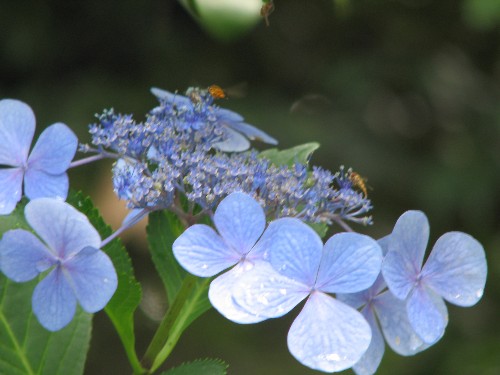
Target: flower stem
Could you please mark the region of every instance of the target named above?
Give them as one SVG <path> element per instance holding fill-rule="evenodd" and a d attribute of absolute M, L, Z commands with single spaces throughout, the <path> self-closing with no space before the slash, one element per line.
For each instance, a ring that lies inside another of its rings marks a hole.
<path fill-rule="evenodd" d="M 187 275 L 173 303 L 165 315 L 152 340 L 142 360 L 143 364 L 151 364 L 149 372 L 152 373 L 160 367 L 163 362 L 167 359 L 177 343 L 182 333 L 189 323 L 197 304 L 206 292 L 211 278 L 204 279 L 200 284 L 198 277 L 191 275 Z"/>

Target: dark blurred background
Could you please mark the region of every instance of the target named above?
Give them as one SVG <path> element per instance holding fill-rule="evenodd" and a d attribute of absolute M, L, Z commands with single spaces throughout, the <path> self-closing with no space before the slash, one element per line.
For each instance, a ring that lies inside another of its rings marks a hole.
<path fill-rule="evenodd" d="M 316 140 L 322 144 L 311 162 L 336 171 L 340 165 L 350 166 L 369 181 L 375 226 L 355 228 L 377 238 L 389 233 L 400 214 L 411 208 L 425 211 L 431 223 L 431 244 L 445 231 L 458 230 L 472 234 L 484 245 L 489 263 L 489 274 L 484 297 L 477 306 L 467 309 L 449 306 L 450 322 L 444 338 L 432 348 L 414 357 L 402 358 L 387 350 L 378 374 L 500 374 L 500 124 L 500 0 L 389 0 L 367 1 L 329 0 L 275 0 L 276 11 L 269 16 L 269 27 L 255 14 L 255 25 L 230 25 L 236 19 L 229 10 L 229 26 L 217 16 L 196 21 L 179 2 L 166 0 L 142 1 L 61 1 L 0 1 L 0 96 L 20 99 L 31 105 L 37 115 L 38 132 L 53 122 L 64 122 L 76 131 L 82 142 L 88 142 L 87 126 L 103 108 L 114 107 L 118 112 L 133 113 L 138 120 L 157 103 L 149 91 L 150 86 L 183 91 L 189 86 L 217 84 L 228 89 L 229 99 L 219 103 L 242 114 L 249 121 L 279 139 L 281 149 Z M 220 357 L 230 363 L 229 375 L 316 374 L 293 360 L 286 347 L 286 333 L 298 309 L 284 318 L 250 326 L 233 325 L 211 310 L 189 328 L 172 355 L 169 365 L 200 357 Z M 125 239 L 131 251 L 138 279 L 144 284 L 144 299 L 137 317 L 138 351 L 142 353 L 163 308 L 161 287 L 151 267 L 142 229 Z M 131 372 L 118 339 L 105 315 L 97 313 L 91 348 L 85 374 L 127 374 Z M 111 224 L 117 228 L 124 212 L 111 191 L 109 164 L 105 162 L 70 171 L 72 186 L 90 194 Z M 185 6 L 204 2 L 188 0 Z M 253 0 L 233 0 L 242 4 Z"/>

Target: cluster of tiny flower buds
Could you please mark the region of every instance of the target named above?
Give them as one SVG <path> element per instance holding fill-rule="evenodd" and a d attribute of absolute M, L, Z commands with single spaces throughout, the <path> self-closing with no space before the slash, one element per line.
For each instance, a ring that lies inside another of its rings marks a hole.
<path fill-rule="evenodd" d="M 114 189 L 119 198 L 126 200 L 129 208 L 147 208 L 151 210 L 172 208 L 180 194 L 185 196 L 187 200 L 199 206 L 203 212 L 213 212 L 222 199 L 233 192 L 238 191 L 250 194 L 265 207 L 267 218 L 296 217 L 311 223 L 330 223 L 341 220 L 367 224 L 371 223 L 371 217 L 365 215 L 371 208 L 370 200 L 363 193 L 358 191 L 350 178 L 351 171 L 342 168 L 335 174 L 318 167 L 308 169 L 308 165 L 297 161 L 291 165 L 277 165 L 254 150 L 248 150 L 251 140 L 257 139 L 270 144 L 277 144 L 274 139 L 262 131 L 244 122 L 240 115 L 216 105 L 208 90 L 189 88 L 184 96 L 157 89 L 152 90 L 161 103 L 149 112 L 144 122 L 136 122 L 131 115 L 116 114 L 113 110 L 104 111 L 98 118 L 98 123 L 90 125 L 93 147 L 83 144 L 79 150 L 98 152 L 118 159 L 113 168 Z"/>

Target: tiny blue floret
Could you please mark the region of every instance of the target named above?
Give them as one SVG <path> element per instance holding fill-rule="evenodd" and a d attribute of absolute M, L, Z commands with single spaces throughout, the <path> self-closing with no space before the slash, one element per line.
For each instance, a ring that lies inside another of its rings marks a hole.
<path fill-rule="evenodd" d="M 16 282 L 25 282 L 33 279 L 45 271 L 51 270 L 36 286 L 32 298 L 33 311 L 42 326 L 51 331 L 57 331 L 69 324 L 75 314 L 77 301 L 85 312 L 94 313 L 104 308 L 117 288 L 117 276 L 113 265 L 109 257 L 99 249 L 101 241 L 99 234 L 84 215 L 68 204 L 57 199 L 47 198 L 41 198 L 30 201 L 26 206 L 25 211 L 26 220 L 39 237 L 28 231 L 20 229 L 10 230 L 4 234 L 0 243 L 0 269 L 7 277 Z"/>

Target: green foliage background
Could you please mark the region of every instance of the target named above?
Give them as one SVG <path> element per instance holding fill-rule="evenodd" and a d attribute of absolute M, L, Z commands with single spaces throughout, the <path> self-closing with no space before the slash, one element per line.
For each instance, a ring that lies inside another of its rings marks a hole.
<path fill-rule="evenodd" d="M 500 329 L 497 323 L 500 307 L 500 11 L 497 0 L 381 0 L 377 1 L 317 0 L 276 0 L 268 28 L 261 22 L 231 43 L 211 38 L 179 3 L 166 0 L 138 1 L 36 1 L 22 0 L 0 2 L 0 97 L 18 98 L 30 104 L 38 117 L 38 132 L 53 122 L 63 121 L 75 130 L 82 141 L 88 141 L 86 130 L 95 113 L 112 106 L 119 112 L 135 113 L 138 119 L 156 103 L 148 91 L 151 86 L 180 91 L 191 85 L 207 86 L 214 83 L 229 88 L 246 86 L 244 99 L 229 90 L 230 100 L 220 102 L 279 139 L 281 149 L 308 142 L 321 143 L 311 162 L 335 170 L 343 163 L 367 178 L 374 207 L 375 226 L 358 229 L 376 237 L 387 234 L 398 216 L 407 209 L 422 209 L 430 217 L 432 242 L 445 231 L 458 230 L 469 232 L 484 244 L 490 268 L 484 299 L 472 309 L 450 308 L 450 325 L 444 338 L 433 348 L 415 357 L 403 358 L 387 353 L 378 374 L 500 374 Z M 286 333 L 296 312 L 283 319 L 250 326 L 233 325 L 211 310 L 188 328 L 168 365 L 177 365 L 197 357 L 219 357 L 230 363 L 229 374 L 315 374 L 296 362 L 286 350 Z M 164 308 L 165 298 L 159 291 L 162 287 L 145 250 L 145 233 L 127 239 L 137 276 L 144 286 L 144 298 L 137 319 L 137 347 L 142 353 L 156 325 L 150 303 L 160 309 Z M 105 314 L 96 315 L 86 374 L 130 373 L 125 354 Z M 113 199 L 111 189 L 100 181 L 109 178 L 109 162 L 73 170 L 70 175 L 73 187 L 89 192 L 107 216 L 113 213 L 106 203 Z"/>

